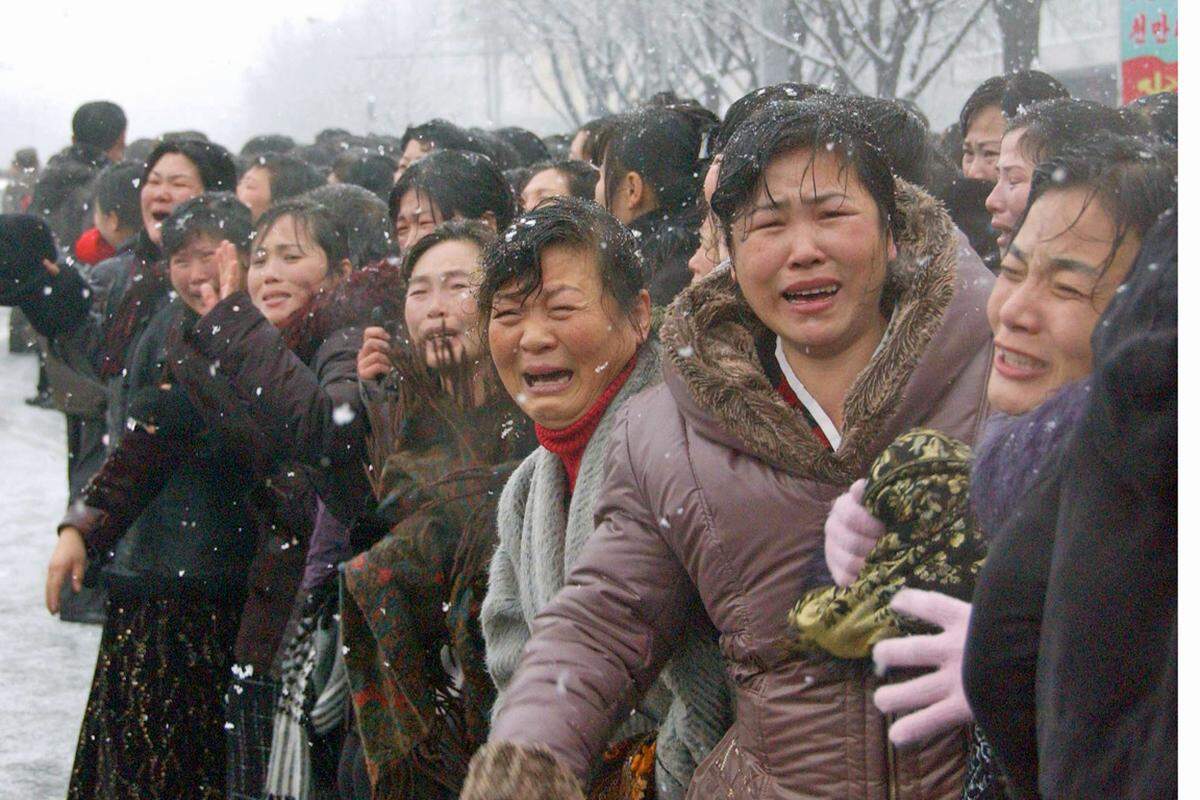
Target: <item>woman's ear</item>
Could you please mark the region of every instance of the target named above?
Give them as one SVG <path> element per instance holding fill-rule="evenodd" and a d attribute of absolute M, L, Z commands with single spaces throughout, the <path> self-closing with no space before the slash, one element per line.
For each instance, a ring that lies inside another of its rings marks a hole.
<path fill-rule="evenodd" d="M 348 278 L 353 271 L 353 263 L 347 258 L 341 261 L 331 272 L 337 276 L 337 280 L 344 280 Z"/>
<path fill-rule="evenodd" d="M 629 171 L 622 180 L 622 191 L 626 194 L 627 208 L 633 211 L 640 211 L 647 205 L 648 197 L 648 188 L 642 176 L 638 172 Z"/>
<path fill-rule="evenodd" d="M 643 289 L 638 295 L 633 312 L 633 318 L 636 326 L 639 346 L 645 342 L 650 335 L 651 311 L 652 306 L 650 296 L 647 290 Z"/>
<path fill-rule="evenodd" d="M 493 232 L 498 232 L 498 223 L 494 212 L 490 211 L 485 211 L 479 220 L 492 229 Z"/>
<path fill-rule="evenodd" d="M 893 234 L 889 231 L 887 235 L 887 246 L 888 262 L 895 260 L 898 256 L 898 249 Z"/>

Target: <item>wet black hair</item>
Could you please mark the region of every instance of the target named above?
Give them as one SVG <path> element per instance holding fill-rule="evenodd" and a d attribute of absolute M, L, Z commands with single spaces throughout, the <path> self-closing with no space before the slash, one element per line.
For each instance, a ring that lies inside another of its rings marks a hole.
<path fill-rule="evenodd" d="M 1068 98 L 1060 98 L 1035 103 L 1009 122 L 1007 131 L 1025 129 L 1020 142 L 1020 150 L 1030 162 L 1035 164 L 1060 154 L 1103 130 L 1123 137 L 1149 133 L 1145 122 L 1125 114 L 1121 110 L 1091 101 Z"/>
<path fill-rule="evenodd" d="M 186 130 L 174 131 L 163 133 L 160 137 L 160 141 L 165 141 L 196 140 L 204 142 L 208 142 L 209 138 L 205 133 L 196 130 L 188 129 Z"/>
<path fill-rule="evenodd" d="M 493 132 L 482 128 L 472 127 L 467 131 L 474 145 L 468 149 L 488 156 L 502 172 L 511 169 L 519 167 L 524 165 L 524 161 L 517 150 L 505 140 Z"/>
<path fill-rule="evenodd" d="M 375 195 L 362 187 L 350 184 L 321 185 L 302 195 L 302 199 L 317 203 L 331 212 L 346 235 L 351 264 L 357 269 L 387 258 L 395 254 L 394 225 L 389 217 L 386 204 Z"/>
<path fill-rule="evenodd" d="M 1123 108 L 1126 112 L 1145 120 L 1154 134 L 1165 143 L 1176 146 L 1178 141 L 1178 95 L 1173 92 L 1162 92 L 1140 97 L 1132 101 Z"/>
<path fill-rule="evenodd" d="M 351 162 L 340 177 L 343 183 L 358 185 L 370 191 L 382 200 L 386 200 L 393 186 L 395 173 L 398 168 L 397 162 L 389 156 L 368 153 L 358 157 Z"/>
<path fill-rule="evenodd" d="M 336 146 L 352 138 L 352 134 L 347 130 L 339 128 L 326 128 L 317 133 L 314 139 L 314 143 L 325 146 Z"/>
<path fill-rule="evenodd" d="M 709 148 L 710 155 L 715 155 L 721 152 L 739 126 L 771 102 L 802 101 L 814 95 L 820 94 L 829 95 L 829 91 L 812 84 L 792 82 L 783 82 L 753 90 L 731 104 L 717 130 L 713 132 Z"/>
<path fill-rule="evenodd" d="M 332 269 L 350 257 L 345 229 L 328 209 L 308 200 L 296 199 L 271 206 L 255 224 L 252 248 L 256 248 L 276 224 L 285 217 L 291 218 L 298 229 L 302 229 L 308 237 L 326 256 L 328 268 Z"/>
<path fill-rule="evenodd" d="M 542 138 L 542 140 L 548 152 L 547 160 L 551 160 L 555 161 L 567 159 L 569 157 L 572 138 L 571 134 L 552 134 Z"/>
<path fill-rule="evenodd" d="M 505 170 L 503 173 L 511 188 L 514 196 L 519 197 L 530 180 L 535 173 L 534 168 L 523 166 Z"/>
<path fill-rule="evenodd" d="M 859 114 L 874 133 L 876 138 L 889 157 L 893 173 L 904 180 L 924 187 L 928 184 L 929 163 L 931 156 L 927 124 L 915 113 L 897 101 L 882 98 L 861 96 L 825 97 L 824 102 L 843 104 L 853 113 Z"/>
<path fill-rule="evenodd" d="M 546 161 L 531 165 L 531 177 L 543 171 L 552 169 L 561 174 L 566 178 L 568 185 L 568 191 L 571 196 L 584 199 L 593 199 L 596 185 L 599 179 L 599 171 L 590 163 L 585 161 L 565 160 L 553 161 Z"/>
<path fill-rule="evenodd" d="M 969 96 L 960 113 L 959 120 L 960 130 L 963 136 L 967 135 L 973 117 L 987 107 L 998 106 L 1006 118 L 1015 117 L 1028 107 L 1039 101 L 1065 97 L 1069 97 L 1069 92 L 1063 84 L 1051 75 L 1037 70 L 1024 70 L 989 78 L 979 85 Z"/>
<path fill-rule="evenodd" d="M 417 263 L 429 250 L 440 244 L 448 242 L 468 242 L 475 245 L 480 251 L 481 255 L 495 242 L 497 235 L 490 227 L 476 220 L 453 220 L 439 225 L 431 232 L 423 237 L 407 251 L 401 265 L 401 273 L 405 281 L 410 279 Z"/>
<path fill-rule="evenodd" d="M 143 222 L 140 203 L 140 191 L 143 165 L 133 161 L 123 161 L 107 167 L 98 174 L 94 186 L 94 202 L 102 214 L 116 213 L 119 228 L 135 232 L 140 231 L 143 227 Z"/>
<path fill-rule="evenodd" d="M 779 102 L 770 104 L 740 127 L 725 148 L 711 205 L 720 223 L 727 243 L 732 253 L 734 222 L 753 206 L 768 167 L 776 158 L 795 150 L 808 150 L 813 158 L 822 147 L 837 154 L 842 161 L 843 171 L 852 171 L 873 199 L 879 212 L 881 227 L 896 237 L 902 223 L 897 212 L 896 185 L 886 153 L 865 121 L 846 107 L 814 97 L 804 102 Z"/>
<path fill-rule="evenodd" d="M 535 163 L 550 159 L 550 153 L 545 143 L 533 132 L 524 128 L 512 126 L 497 129 L 494 133 L 514 148 L 521 158 L 521 166 L 529 166 Z"/>
<path fill-rule="evenodd" d="M 72 131 L 74 142 L 91 146 L 102 150 L 107 150 L 117 143 L 127 130 L 127 118 L 120 106 L 109 101 L 93 101 L 81 105 L 72 117 Z"/>
<path fill-rule="evenodd" d="M 673 108 L 647 107 L 618 118 L 601 132 L 593 152 L 593 164 L 603 165 L 606 206 L 610 207 L 620 180 L 630 173 L 638 173 L 653 192 L 662 214 L 693 207 L 702 185 L 704 165 L 700 157 L 702 147 L 714 126 L 712 116 Z"/>
<path fill-rule="evenodd" d="M 1142 239 L 1163 213 L 1177 204 L 1177 154 L 1174 148 L 1143 137 L 1130 137 L 1101 132 L 1038 165 L 1034 172 L 1027 207 L 1014 231 L 1014 238 L 1036 202 L 1049 192 L 1083 187 L 1089 193 L 1084 208 L 1095 200 L 1112 220 L 1115 234 L 1104 268 L 1108 268 L 1125 238 L 1132 232 Z"/>
<path fill-rule="evenodd" d="M 408 126 L 401 138 L 401 150 L 406 149 L 411 140 L 415 139 L 425 144 L 431 145 L 437 149 L 447 149 L 477 151 L 477 146 L 468 132 L 453 123 L 443 119 L 436 118 L 418 125 Z"/>
<path fill-rule="evenodd" d="M 478 293 L 481 325 L 485 327 L 490 319 L 498 291 L 515 282 L 522 298 L 528 298 L 537 292 L 542 283 L 542 257 L 547 249 L 558 246 L 574 248 L 594 254 L 605 294 L 612 298 L 622 313 L 631 313 L 646 283 L 636 240 L 632 233 L 614 217 L 593 201 L 570 197 L 556 197 L 521 215 L 485 252 L 483 260 L 483 276 Z"/>
<path fill-rule="evenodd" d="M 260 156 L 269 153 L 288 153 L 296 148 L 296 142 L 292 137 L 281 134 L 263 134 L 251 138 L 242 147 L 239 154 L 244 157 Z"/>
<path fill-rule="evenodd" d="M 201 236 L 206 236 L 218 241 L 230 241 L 242 255 L 249 253 L 253 231 L 249 209 L 230 192 L 205 192 L 180 204 L 162 224 L 162 249 L 164 257 L 168 259 Z"/>
<path fill-rule="evenodd" d="M 205 191 L 218 191 L 231 192 L 235 191 L 237 182 L 237 169 L 233 158 L 227 149 L 218 144 L 195 139 L 163 139 L 146 158 L 143 176 L 143 185 L 158 161 L 167 154 L 175 153 L 184 156 L 196 167 Z"/>
<path fill-rule="evenodd" d="M 389 217 L 395 221 L 403 195 L 411 190 L 427 197 L 437 208 L 445 221 L 457 216 L 469 219 L 481 219 L 489 211 L 495 216 L 497 228 L 501 229 L 508 226 L 516 212 L 516 203 L 512 190 L 502 173 L 490 159 L 478 153 L 455 150 L 437 150 L 407 169 L 393 188 L 388 199 Z"/>
<path fill-rule="evenodd" d="M 249 167 L 259 167 L 265 170 L 269 179 L 272 204 L 300 195 L 324 184 L 323 180 L 318 172 L 298 157 L 285 153 L 270 152 L 256 157 Z"/>
<path fill-rule="evenodd" d="M 291 154 L 301 159 L 321 175 L 324 180 L 331 171 L 340 151 L 331 145 L 323 144 L 313 144 L 299 147 Z"/>
<path fill-rule="evenodd" d="M 149 138 L 139 138 L 127 144 L 124 155 L 125 159 L 144 164 L 149 155 L 159 143 L 158 140 Z"/>

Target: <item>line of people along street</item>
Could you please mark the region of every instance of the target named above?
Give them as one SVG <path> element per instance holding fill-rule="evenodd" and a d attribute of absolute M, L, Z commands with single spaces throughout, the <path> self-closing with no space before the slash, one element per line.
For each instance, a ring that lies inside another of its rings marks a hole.
<path fill-rule="evenodd" d="M 45 606 L 64 620 L 103 627 L 66 796 L 72 800 L 426 800 L 556 800 L 1164 798 L 1177 796 L 1177 96 L 1160 94 L 1117 108 L 1075 98 L 1052 75 L 1027 70 L 985 80 L 942 133 L 914 105 L 790 82 L 759 88 L 718 113 L 671 91 L 558 136 L 429 120 L 394 136 L 325 129 L 308 145 L 278 133 L 253 137 L 236 155 L 195 129 L 127 142 L 128 119 L 114 102 L 86 102 L 71 120 L 71 144 L 39 168 L 36 151 L 17 152 L 0 222 L 0 303 L 12 309 L 12 345 L 37 351 L 42 373 L 32 401 L 65 414 L 68 496 L 47 572 Z"/>

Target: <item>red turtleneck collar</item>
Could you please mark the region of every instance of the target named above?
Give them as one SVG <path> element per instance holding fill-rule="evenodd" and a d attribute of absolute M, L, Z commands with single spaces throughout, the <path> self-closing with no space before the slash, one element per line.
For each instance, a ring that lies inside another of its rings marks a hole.
<path fill-rule="evenodd" d="M 584 452 L 606 411 L 615 397 L 627 381 L 636 364 L 637 358 L 636 352 L 621 373 L 616 376 L 596 402 L 580 419 L 563 429 L 553 430 L 535 424 L 535 433 L 538 441 L 545 449 L 558 456 L 562 462 L 567 474 L 569 490 L 573 493 Z"/>

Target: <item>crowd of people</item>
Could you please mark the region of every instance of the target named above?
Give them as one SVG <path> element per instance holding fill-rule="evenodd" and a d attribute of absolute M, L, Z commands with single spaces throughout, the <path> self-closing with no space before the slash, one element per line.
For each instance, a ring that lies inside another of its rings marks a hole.
<path fill-rule="evenodd" d="M 965 102 L 958 123 L 938 134 L 914 105 L 789 82 L 756 89 L 718 114 L 670 91 L 565 135 L 467 128 L 436 118 L 394 137 L 323 130 L 310 145 L 279 134 L 253 137 L 236 155 L 195 130 L 126 143 L 126 114 L 111 101 L 85 103 L 72 119 L 72 144 L 38 170 L 36 152 L 18 152 L 0 231 L 0 297 L 43 358 L 43 401 L 66 415 L 69 496 L 45 583 L 48 611 L 104 627 L 69 784 L 69 799 L 704 800 L 711 798 L 1164 798 L 1176 796 L 1176 260 L 1176 96 L 1160 94 L 1117 109 L 1075 98 L 1051 75 L 1028 70 L 986 80 Z"/>

